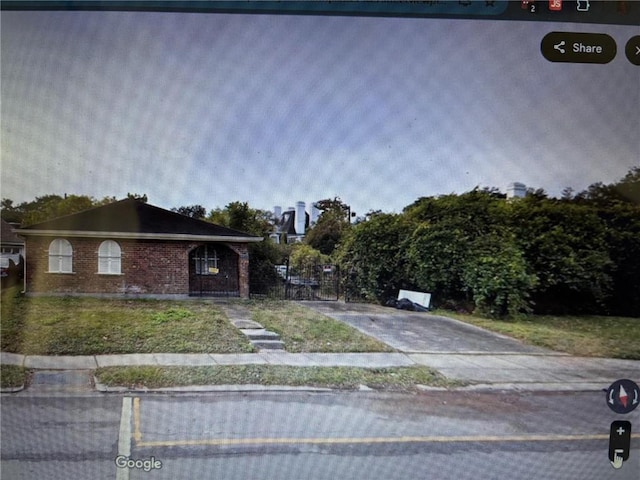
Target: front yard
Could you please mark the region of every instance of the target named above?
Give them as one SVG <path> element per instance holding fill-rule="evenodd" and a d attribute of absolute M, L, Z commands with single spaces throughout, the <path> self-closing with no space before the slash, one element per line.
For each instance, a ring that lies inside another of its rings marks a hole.
<path fill-rule="evenodd" d="M 88 298 L 50 297 L 28 298 L 15 295 L 16 291 L 5 291 L 2 296 L 0 327 L 2 332 L 1 351 L 31 355 L 86 355 L 140 353 L 252 353 L 254 349 L 245 336 L 229 323 L 224 314 L 215 305 L 197 301 L 176 302 L 148 300 L 119 300 Z"/>
<path fill-rule="evenodd" d="M 222 309 L 215 302 L 198 300 L 178 301 L 142 300 L 138 299 L 126 300 L 68 297 L 24 297 L 17 295 L 18 289 L 3 292 L 0 326 L 2 332 L 1 351 L 29 355 L 88 355 L 142 353 L 246 353 L 256 351 L 245 336 L 232 325 Z M 279 333 L 288 352 L 391 352 L 393 349 L 347 325 L 290 302 L 252 301 L 247 303 L 255 320 L 263 324 L 268 329 Z"/>

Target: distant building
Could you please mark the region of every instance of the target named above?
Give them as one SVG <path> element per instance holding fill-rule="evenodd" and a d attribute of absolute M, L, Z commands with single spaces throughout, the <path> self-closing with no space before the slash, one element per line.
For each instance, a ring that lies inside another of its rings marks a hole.
<path fill-rule="evenodd" d="M 509 184 L 507 188 L 507 199 L 516 198 L 524 198 L 526 195 L 526 185 L 522 183 L 518 182 L 514 182 Z"/>
<path fill-rule="evenodd" d="M 0 239 L 0 249 L 2 254 L 11 255 L 18 257 L 24 255 L 24 240 L 15 234 L 13 226 L 4 220 L 1 220 Z"/>
<path fill-rule="evenodd" d="M 23 261 L 24 257 L 24 240 L 15 234 L 13 226 L 4 220 L 1 220 L 0 241 L 0 277 L 2 280 L 2 287 L 8 286 L 23 279 L 24 265 Z"/>
<path fill-rule="evenodd" d="M 303 241 L 306 233 L 310 225 L 315 222 L 311 220 L 314 215 L 316 221 L 320 211 L 314 205 L 312 208 L 312 217 L 306 211 L 306 202 L 298 201 L 295 208 L 290 206 L 283 213 L 280 206 L 274 207 L 275 229 L 270 238 L 276 243 L 298 243 Z"/>

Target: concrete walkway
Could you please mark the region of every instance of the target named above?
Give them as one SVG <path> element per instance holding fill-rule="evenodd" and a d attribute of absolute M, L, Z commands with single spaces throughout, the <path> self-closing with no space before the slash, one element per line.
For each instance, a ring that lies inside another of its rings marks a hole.
<path fill-rule="evenodd" d="M 573 357 L 566 355 L 508 354 L 498 355 L 485 354 L 417 353 L 290 353 L 279 351 L 264 351 L 259 353 L 245 354 L 144 354 L 77 356 L 28 356 L 6 353 L 0 353 L 0 363 L 42 370 L 92 370 L 99 367 L 148 365 L 155 366 L 203 366 L 260 364 L 267 365 L 312 366 L 342 366 L 376 368 L 423 365 L 436 369 L 448 378 L 472 383 L 467 389 L 487 389 L 546 390 L 556 391 L 601 390 L 619 378 L 629 378 L 635 381 L 640 380 L 640 361 L 594 358 Z"/>

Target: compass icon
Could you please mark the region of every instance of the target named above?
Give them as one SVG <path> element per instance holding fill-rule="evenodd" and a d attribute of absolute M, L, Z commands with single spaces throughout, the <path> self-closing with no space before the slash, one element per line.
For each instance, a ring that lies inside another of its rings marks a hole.
<path fill-rule="evenodd" d="M 633 381 L 626 379 L 622 379 L 613 383 L 606 391 L 606 401 L 610 409 L 619 414 L 627 414 L 634 410 L 640 402 L 640 387 Z"/>

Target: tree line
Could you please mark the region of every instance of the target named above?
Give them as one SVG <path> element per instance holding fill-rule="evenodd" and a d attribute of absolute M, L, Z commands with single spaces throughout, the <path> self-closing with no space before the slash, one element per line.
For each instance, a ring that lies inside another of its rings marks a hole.
<path fill-rule="evenodd" d="M 316 204 L 321 213 L 317 222 L 307 233 L 304 245 L 279 245 L 267 240 L 274 228 L 274 219 L 271 212 L 250 207 L 247 202 L 233 202 L 209 212 L 199 204 L 171 209 L 179 213 L 263 237 L 266 241 L 250 245 L 250 282 L 280 281 L 275 269 L 286 258 L 299 265 L 316 262 L 339 264 L 345 287 L 351 294 L 382 303 L 396 296 L 399 288 L 431 292 L 434 305 L 446 308 L 467 310 L 498 317 L 515 315 L 522 312 L 565 314 L 607 314 L 640 316 L 640 167 L 635 167 L 620 181 L 610 184 L 597 183 L 578 193 L 566 188 L 559 198 L 550 197 L 542 190 L 529 190 L 524 198 L 509 199 L 495 188 L 477 188 L 466 193 L 424 197 L 405 207 L 402 213 L 370 212 L 353 223 L 351 209 L 338 198 L 322 200 Z M 101 199 L 75 195 L 48 195 L 17 205 L 7 198 L 2 200 L 2 219 L 24 226 L 116 201 L 112 196 Z M 147 200 L 146 195 L 128 194 L 129 198 Z"/>
<path fill-rule="evenodd" d="M 619 182 L 609 185 L 598 183 L 577 194 L 567 189 L 560 198 L 551 198 L 542 190 L 530 190 L 525 198 L 508 199 L 496 189 L 476 189 L 465 193 L 420 198 L 397 214 L 378 213 L 351 227 L 341 239 L 333 255 L 339 260 L 348 279 L 347 283 L 361 295 L 382 302 L 395 295 L 400 288 L 432 292 L 435 304 L 447 308 L 474 310 L 489 316 L 503 317 L 524 312 L 566 314 L 608 314 L 640 316 L 640 168 L 634 168 Z"/>

